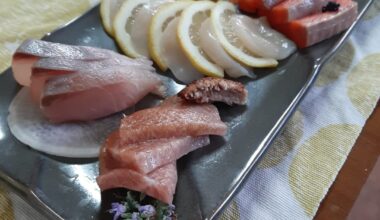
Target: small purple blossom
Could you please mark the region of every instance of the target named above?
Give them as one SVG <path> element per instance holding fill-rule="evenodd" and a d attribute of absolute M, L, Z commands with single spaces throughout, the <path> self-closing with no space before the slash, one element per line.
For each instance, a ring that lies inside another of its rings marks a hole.
<path fill-rule="evenodd" d="M 126 211 L 126 207 L 124 205 L 117 202 L 111 204 L 112 208 L 109 211 L 110 214 L 114 213 L 113 220 L 117 220 L 120 216 L 121 215 Z"/>
<path fill-rule="evenodd" d="M 141 215 L 141 217 L 145 217 L 145 218 L 149 217 L 153 217 L 156 213 L 156 212 L 155 208 L 151 205 L 145 205 L 143 206 L 138 206 L 138 210 Z"/>
<path fill-rule="evenodd" d="M 139 213 L 135 212 L 133 212 L 131 216 L 131 220 L 139 220 L 139 219 L 138 216 L 139 218 Z"/>

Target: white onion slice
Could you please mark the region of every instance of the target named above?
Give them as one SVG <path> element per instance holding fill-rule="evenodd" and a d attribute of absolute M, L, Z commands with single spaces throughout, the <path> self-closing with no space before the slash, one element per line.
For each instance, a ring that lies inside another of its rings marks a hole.
<path fill-rule="evenodd" d="M 36 150 L 57 156 L 77 158 L 89 158 L 98 156 L 100 147 L 103 143 L 109 133 L 118 128 L 121 118 L 121 114 L 111 116 L 106 118 L 88 122 L 53 124 L 48 121 L 42 114 L 39 108 L 31 100 L 29 87 L 23 87 L 13 100 L 9 108 L 8 124 L 12 133 L 18 140 Z"/>

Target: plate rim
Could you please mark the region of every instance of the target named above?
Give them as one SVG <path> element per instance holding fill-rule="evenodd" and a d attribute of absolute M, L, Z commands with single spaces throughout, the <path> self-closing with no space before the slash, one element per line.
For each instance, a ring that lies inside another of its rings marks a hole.
<path fill-rule="evenodd" d="M 302 100 L 306 95 L 319 75 L 322 68 L 344 44 L 353 30 L 362 19 L 364 15 L 372 4 L 373 4 L 374 0 L 365 0 L 366 2 L 363 8 L 359 13 L 355 21 L 344 33 L 329 51 L 321 59 L 314 61 L 314 66 L 305 83 L 286 109 L 280 116 L 277 121 L 254 152 L 243 169 L 233 185 L 220 200 L 221 202 L 203 219 L 212 220 L 217 218 L 230 202 L 243 185 L 262 157 L 278 135 L 294 112 Z M 65 219 L 53 210 L 38 197 L 33 190 L 30 189 L 0 170 L 0 177 L 6 184 L 15 189 L 16 193 L 20 196 L 24 197 L 32 203 L 31 206 L 39 211 L 46 217 L 62 220 Z M 59 26 L 55 29 L 43 35 L 42 39 L 44 39 L 52 34 L 69 26 L 88 13 L 100 5 L 99 3 L 92 6 L 81 14 L 75 17 L 66 23 Z M 1 72 L 3 73 L 8 71 L 11 67 L 10 67 Z M 362 0 L 352 0 L 357 2 Z"/>

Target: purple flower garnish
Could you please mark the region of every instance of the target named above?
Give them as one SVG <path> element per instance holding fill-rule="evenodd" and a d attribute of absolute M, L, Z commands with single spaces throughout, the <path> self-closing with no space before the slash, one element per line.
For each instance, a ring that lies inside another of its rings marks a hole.
<path fill-rule="evenodd" d="M 135 212 L 133 212 L 131 216 L 131 220 L 138 220 L 139 218 L 138 219 L 139 213 Z"/>
<path fill-rule="evenodd" d="M 126 207 L 122 204 L 116 202 L 111 204 L 112 208 L 109 210 L 108 210 L 110 214 L 114 213 L 113 220 L 117 220 L 120 216 L 122 214 L 126 211 Z"/>
<path fill-rule="evenodd" d="M 175 205 L 171 204 L 169 204 L 168 207 L 167 211 L 169 215 L 173 215 L 175 211 Z"/>
<path fill-rule="evenodd" d="M 153 217 L 156 213 L 156 212 L 155 208 L 151 205 L 143 205 L 145 206 L 140 206 L 139 205 L 138 210 L 141 215 L 141 217 L 146 217 L 144 218 Z"/>

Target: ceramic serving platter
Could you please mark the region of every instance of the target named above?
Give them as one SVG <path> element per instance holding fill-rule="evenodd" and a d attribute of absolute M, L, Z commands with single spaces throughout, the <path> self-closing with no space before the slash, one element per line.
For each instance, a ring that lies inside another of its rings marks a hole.
<path fill-rule="evenodd" d="M 224 105 L 217 105 L 221 115 L 222 120 L 228 124 L 229 132 L 225 137 L 212 137 L 210 145 L 189 154 L 178 161 L 178 168 L 179 178 L 174 203 L 177 208 L 178 220 L 215 219 L 233 196 L 244 183 L 245 176 L 249 175 L 304 96 L 318 75 L 321 68 L 346 40 L 349 34 L 371 4 L 371 0 L 359 0 L 359 16 L 357 20 L 349 30 L 328 40 L 306 49 L 300 50 L 284 61 L 276 68 L 256 71 L 258 78 L 253 80 L 241 79 L 249 91 L 249 100 L 247 106 L 231 107 Z M 126 191 L 120 190 L 112 190 L 101 194 L 95 180 L 98 173 L 98 165 L 97 158 L 89 159 L 70 159 L 50 156 L 36 151 L 21 143 L 10 133 L 7 123 L 8 107 L 12 99 L 20 88 L 13 78 L 11 70 L 7 69 L 0 77 L 0 177 L 16 189 L 33 206 L 50 219 L 106 219 L 112 217 L 106 213 L 110 207 L 110 203 Z M 119 51 L 114 41 L 105 33 L 101 24 L 98 5 L 79 18 L 64 27 L 45 36 L 45 40 L 69 44 L 94 46 Z M 144 102 L 149 102 L 149 98 Z"/>

